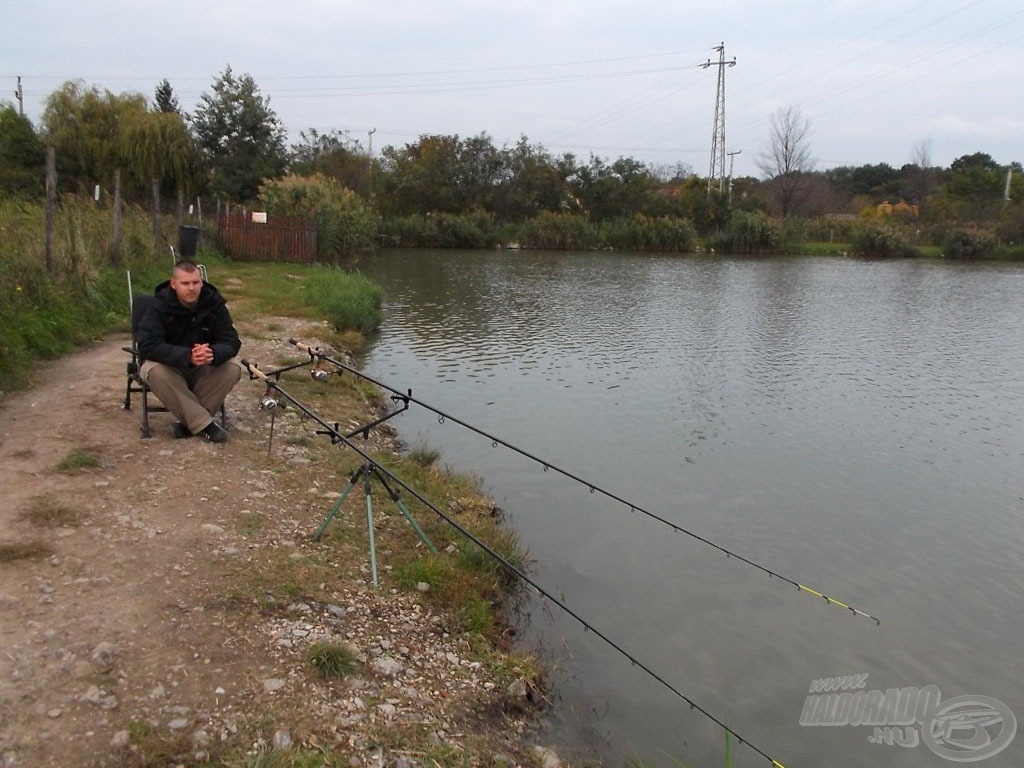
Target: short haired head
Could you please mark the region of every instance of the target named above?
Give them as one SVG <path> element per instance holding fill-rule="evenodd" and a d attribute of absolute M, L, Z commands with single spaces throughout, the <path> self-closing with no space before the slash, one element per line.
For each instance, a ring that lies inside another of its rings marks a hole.
<path fill-rule="evenodd" d="M 172 269 L 172 274 L 180 272 L 195 272 L 201 270 L 195 262 L 190 259 L 181 259 L 175 263 Z"/>

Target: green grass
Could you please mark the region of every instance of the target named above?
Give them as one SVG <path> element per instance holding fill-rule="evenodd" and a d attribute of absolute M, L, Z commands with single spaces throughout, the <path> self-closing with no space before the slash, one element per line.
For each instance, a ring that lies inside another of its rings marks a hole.
<path fill-rule="evenodd" d="M 348 647 L 339 643 L 325 642 L 315 642 L 308 649 L 306 655 L 307 660 L 319 673 L 324 678 L 342 678 L 353 672 L 356 668 L 356 659 L 352 650 Z"/>
<path fill-rule="evenodd" d="M 103 464 L 100 456 L 94 452 L 86 449 L 72 449 L 57 465 L 57 470 L 62 471 L 71 471 L 79 469 L 97 468 Z"/>
<path fill-rule="evenodd" d="M 46 268 L 44 211 L 42 204 L 0 198 L 0 342 L 0 378 L 8 392 L 28 386 L 39 359 L 53 359 L 113 330 L 127 331 L 129 323 L 127 273 L 131 273 L 134 294 L 147 293 L 169 276 L 170 260 L 166 248 L 154 246 L 148 213 L 129 207 L 122 218 L 122 250 L 117 260 L 111 255 L 112 212 L 86 198 L 63 197 L 58 208 L 51 270 Z M 204 241 L 197 259 L 208 267 L 210 282 L 222 290 L 238 320 L 266 314 L 328 319 L 351 347 L 361 342 L 361 335 L 376 329 L 380 322 L 380 289 L 362 275 L 316 265 L 231 262 Z"/>

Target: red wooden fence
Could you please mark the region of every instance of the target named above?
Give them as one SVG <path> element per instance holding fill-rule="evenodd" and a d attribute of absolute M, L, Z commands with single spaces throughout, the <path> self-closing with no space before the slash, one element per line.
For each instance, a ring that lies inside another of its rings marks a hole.
<path fill-rule="evenodd" d="M 221 214 L 218 223 L 218 233 L 222 246 L 229 257 L 241 261 L 267 261 L 312 263 L 317 259 L 317 227 L 314 221 L 295 218 L 269 215 L 266 223 L 254 223 L 250 214 Z"/>

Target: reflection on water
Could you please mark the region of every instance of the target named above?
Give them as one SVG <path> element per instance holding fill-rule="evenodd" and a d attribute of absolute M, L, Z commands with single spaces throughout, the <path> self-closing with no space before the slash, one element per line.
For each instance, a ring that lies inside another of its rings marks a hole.
<path fill-rule="evenodd" d="M 868 688 L 937 685 L 945 698 L 971 693 L 998 698 L 1024 718 L 1024 689 L 1011 673 L 1024 629 L 1022 573 L 1024 349 L 1024 270 L 1017 266 L 800 259 L 682 258 L 609 254 L 396 251 L 367 262 L 363 270 L 386 289 L 385 328 L 365 363 L 372 374 L 576 474 L 785 575 L 882 617 L 881 627 L 818 601 L 471 434 L 415 408 L 396 422 L 407 441 L 423 438 L 441 449 L 447 462 L 477 472 L 508 513 L 532 555 L 540 583 L 680 690 L 786 765 L 823 765 L 841 753 L 854 764 L 893 766 L 936 765 L 930 750 L 871 745 L 869 728 L 803 728 L 797 722 L 812 679 L 868 672 Z M 668 691 L 555 610 L 532 621 L 561 668 L 554 739 L 593 746 L 610 756 L 631 751 L 666 765 L 665 753 L 692 765 L 722 765 L 723 735 Z M 1023 738 L 985 766 L 1019 764 Z M 739 748 L 735 765 L 763 764 L 764 759 Z"/>

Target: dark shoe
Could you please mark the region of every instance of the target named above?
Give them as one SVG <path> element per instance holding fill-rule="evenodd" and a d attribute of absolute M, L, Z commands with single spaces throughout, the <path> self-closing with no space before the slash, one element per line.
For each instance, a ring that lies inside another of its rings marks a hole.
<path fill-rule="evenodd" d="M 203 429 L 201 433 L 208 441 L 216 443 L 222 443 L 228 441 L 229 433 L 215 421 L 211 421 L 209 425 Z"/>
<path fill-rule="evenodd" d="M 192 433 L 184 425 L 179 422 L 171 422 L 170 429 L 173 439 L 180 439 L 192 437 Z"/>

